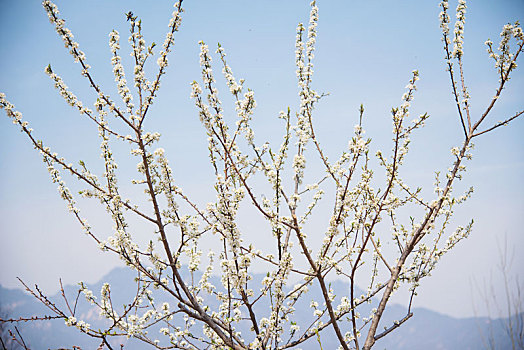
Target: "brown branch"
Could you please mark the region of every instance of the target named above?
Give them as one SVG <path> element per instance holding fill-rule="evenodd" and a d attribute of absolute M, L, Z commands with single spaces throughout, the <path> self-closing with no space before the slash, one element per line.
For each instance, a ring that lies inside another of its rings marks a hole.
<path fill-rule="evenodd" d="M 378 221 L 385 201 L 391 190 L 393 185 L 397 170 L 397 160 L 399 140 L 401 128 L 402 119 L 397 126 L 393 159 L 392 168 L 388 185 L 381 198 L 379 206 L 367 232 L 367 235 L 352 268 L 351 281 L 352 285 L 351 292 L 352 320 L 356 347 L 358 350 L 358 338 L 356 332 L 356 321 L 353 302 L 354 298 L 354 281 L 356 269 L 358 268 L 358 263 L 362 256 L 365 250 L 365 248 L 372 234 L 374 227 Z M 380 318 L 382 310 L 378 309 L 377 313 L 379 317 L 374 318 L 366 339 L 370 338 L 370 334 L 375 332 L 378 325 L 378 321 Z M 396 267 L 392 268 L 389 268 L 391 275 L 397 274 Z M 391 284 L 391 278 L 385 293 L 387 292 L 389 288 L 393 289 L 393 284 Z M 365 350 L 369 350 L 366 346 L 368 343 L 367 339 L 364 348 Z M 383 308 L 385 308 L 385 304 L 384 302 Z M 371 344 L 369 348 L 373 345 Z"/>
<path fill-rule="evenodd" d="M 464 157 L 469 145 L 471 138 L 467 137 L 458 156 L 440 199 L 437 204 L 429 209 L 421 225 L 414 234 L 410 241 L 408 242 L 395 267 L 392 268 L 392 272 L 385 291 L 382 297 L 371 325 L 364 345 L 363 350 L 369 350 L 375 343 L 375 336 L 380 319 L 385 309 L 387 303 L 393 291 L 396 282 L 403 266 L 406 260 L 416 246 L 425 235 L 427 226 L 431 223 L 439 212 L 443 204 L 444 200 L 451 188 L 453 182 L 459 169 L 461 161 Z"/>
<path fill-rule="evenodd" d="M 142 114 L 141 119 L 138 125 L 138 129 L 140 129 L 147 113 L 151 104 L 152 99 L 154 98 L 155 94 L 159 87 L 161 77 L 164 73 L 164 67 L 162 66 L 159 70 L 155 81 L 152 88 L 149 97 L 145 100 L 150 102 L 148 102 L 144 111 Z M 178 18 L 183 10 L 182 9 L 182 4 L 183 0 L 179 0 L 176 6 L 177 16 Z M 171 28 L 170 34 L 173 35 L 178 29 L 178 23 L 176 19 L 175 19 L 173 24 Z M 171 41 L 169 41 L 165 49 L 167 54 L 170 50 Z"/>
<path fill-rule="evenodd" d="M 522 115 L 524 113 L 524 109 L 523 111 L 518 112 L 513 116 L 503 121 L 499 122 L 493 126 L 492 127 L 480 132 L 478 132 L 472 135 L 472 138 L 483 134 L 491 131 L 501 126 L 504 126 L 508 124 L 508 123 Z"/>
<path fill-rule="evenodd" d="M 61 294 L 63 298 L 70 313 L 74 316 L 74 312 L 72 311 L 67 298 L 65 294 L 64 288 L 63 287 L 61 277 L 59 280 Z"/>
<path fill-rule="evenodd" d="M 311 333 L 305 333 L 298 339 L 278 349 L 285 349 L 294 347 L 316 335 L 315 331 Z M 383 284 L 378 287 L 372 292 L 367 295 L 364 299 L 360 299 L 354 306 L 357 307 L 366 302 L 367 302 L 379 292 L 386 287 L 386 284 Z M 329 326 L 330 326 L 332 321 L 329 320 L 317 329 L 319 333 Z M 341 319 L 343 316 L 347 315 L 350 311 L 348 310 L 337 315 L 337 320 Z"/>
<path fill-rule="evenodd" d="M 108 193 L 95 182 L 93 180 L 89 179 L 76 169 L 66 163 L 62 158 L 58 158 L 58 156 L 51 153 L 51 151 L 46 147 L 44 147 L 42 141 L 37 141 L 33 136 L 30 129 L 25 126 L 21 120 L 17 120 L 17 124 L 21 127 L 23 131 L 29 138 L 33 144 L 35 149 L 39 150 L 54 161 L 59 164 L 65 169 L 66 169 L 78 178 L 86 183 L 94 189 L 100 192 L 105 196 L 112 198 L 114 197 Z M 121 201 L 123 206 L 149 221 L 155 223 L 155 220 L 137 209 L 126 201 Z M 10 110 L 6 110 L 9 116 L 14 117 L 14 113 Z"/>
<path fill-rule="evenodd" d="M 389 271 L 392 272 L 392 269 L 381 253 L 378 246 L 377 245 L 374 240 L 372 236 L 370 234 L 370 239 L 374 247 L 376 252 Z"/>
<path fill-rule="evenodd" d="M 137 131 L 137 127 L 127 119 L 125 117 L 121 111 L 117 108 L 107 95 L 103 94 L 99 86 L 95 83 L 88 70 L 88 67 L 85 62 L 81 59 L 78 51 L 69 38 L 64 34 L 66 34 L 63 29 L 60 29 L 60 33 L 65 40 L 67 47 L 71 49 L 75 57 L 81 65 L 83 69 L 84 74 L 83 75 L 88 79 L 91 86 L 97 93 L 99 95 L 100 95 L 107 105 L 111 106 L 111 110 L 115 111 L 116 115 L 126 123 L 129 127 L 135 131 Z M 44 7 L 48 13 L 52 15 L 55 24 L 57 20 L 62 20 L 57 17 L 48 4 L 44 3 Z"/>
<path fill-rule="evenodd" d="M 142 162 L 144 166 L 144 172 L 146 179 L 149 192 L 156 218 L 155 222 L 158 228 L 163 246 L 169 262 L 169 265 L 173 274 L 173 283 L 178 283 L 189 300 L 192 308 L 196 310 L 200 316 L 199 319 L 203 320 L 225 343 L 227 345 L 235 349 L 243 349 L 243 347 L 233 343 L 227 335 L 223 333 L 215 321 L 204 311 L 187 286 L 176 266 L 167 237 L 164 224 L 163 224 L 159 206 L 153 186 L 146 150 L 142 138 L 141 132 L 140 128 L 137 132 L 137 138 L 139 141 L 139 147 L 142 152 Z"/>
<path fill-rule="evenodd" d="M 413 314 L 412 312 L 409 312 L 404 318 L 399 321 L 395 321 L 393 325 L 388 328 L 387 328 L 381 333 L 375 336 L 374 339 L 375 341 L 385 336 L 394 330 L 399 327 L 410 318 L 414 315 Z"/>
<path fill-rule="evenodd" d="M 458 58 L 460 77 L 462 89 L 462 92 L 464 100 L 464 107 L 466 111 L 468 126 L 468 132 L 471 133 L 471 121 L 470 112 L 467 95 L 467 91 L 465 83 L 463 67 L 462 55 L 461 54 Z"/>
<path fill-rule="evenodd" d="M 60 316 L 55 316 L 45 315 L 43 316 L 42 316 L 20 317 L 15 319 L 12 318 L 8 319 L 1 319 L 0 317 L 0 323 L 15 323 L 20 322 L 39 321 L 43 321 L 55 319 L 60 319 L 64 318 Z"/>
<path fill-rule="evenodd" d="M 522 42 L 509 65 L 508 71 L 504 72 L 501 71 L 501 79 L 500 84 L 495 94 L 490 103 L 484 112 L 476 123 L 472 126 L 471 132 L 474 132 L 487 116 L 499 98 L 505 84 L 509 79 L 509 75 L 514 64 L 519 55 L 523 51 L 524 42 Z"/>
<path fill-rule="evenodd" d="M 453 70 L 453 65 L 451 61 L 452 56 L 449 49 L 448 38 L 448 34 L 444 32 L 443 35 L 444 48 L 446 55 L 447 69 L 449 73 L 452 86 L 453 94 L 457 108 L 464 134 L 467 139 L 468 135 L 468 131 L 465 124 L 459 99 L 459 93 L 457 92 L 455 80 Z M 446 8 L 442 5 L 442 9 L 447 17 L 447 12 Z"/>
<path fill-rule="evenodd" d="M 292 216 L 296 234 L 303 253 L 308 261 L 315 274 L 321 288 L 324 300 L 331 320 L 331 324 L 340 343 L 344 350 L 349 350 L 349 349 L 344 339 L 344 337 L 338 325 L 337 319 L 334 311 L 332 305 L 326 285 L 321 270 L 317 266 L 312 257 L 301 233 L 299 227 L 298 221 L 293 209 Z"/>

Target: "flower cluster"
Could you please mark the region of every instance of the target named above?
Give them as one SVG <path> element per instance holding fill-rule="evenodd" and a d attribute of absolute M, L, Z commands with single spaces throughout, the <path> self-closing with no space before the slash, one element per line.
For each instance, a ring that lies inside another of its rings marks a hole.
<path fill-rule="evenodd" d="M 111 62 L 113 66 L 113 73 L 115 77 L 115 82 L 117 83 L 118 91 L 122 99 L 126 105 L 128 113 L 132 114 L 133 112 L 134 105 L 132 102 L 133 98 L 131 93 L 127 85 L 123 66 L 121 62 L 121 58 L 118 54 L 118 50 L 120 49 L 119 40 L 120 37 L 118 32 L 114 29 L 109 35 L 109 44 L 111 51 L 113 55 Z"/>
<path fill-rule="evenodd" d="M 463 54 L 463 48 L 464 30 L 466 7 L 466 0 L 459 0 L 458 5 L 456 11 L 456 18 L 453 43 L 454 41 L 453 52 L 453 56 L 460 59 Z"/>
<path fill-rule="evenodd" d="M 76 62 L 81 62 L 83 68 L 83 72 L 86 73 L 90 66 L 84 63 L 86 57 L 84 53 L 79 49 L 79 44 L 75 41 L 72 33 L 65 25 L 65 20 L 58 17 L 59 13 L 57 6 L 49 0 L 45 0 L 42 4 L 48 15 L 49 21 L 55 26 L 55 30 L 61 37 L 64 43 L 65 47 L 69 49 L 70 54 L 74 57 Z"/>

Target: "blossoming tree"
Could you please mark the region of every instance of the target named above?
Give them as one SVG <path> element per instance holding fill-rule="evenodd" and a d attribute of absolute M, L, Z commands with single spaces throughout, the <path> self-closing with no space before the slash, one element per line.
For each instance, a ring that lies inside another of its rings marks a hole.
<path fill-rule="evenodd" d="M 82 282 L 79 289 L 106 320 L 104 330 L 82 321 L 68 303 L 61 308 L 38 290 L 27 289 L 53 312 L 48 318 L 58 318 L 89 336 L 99 339 L 101 347 L 111 348 L 110 337 L 131 336 L 155 348 L 204 349 L 293 349 L 308 341 L 321 341 L 321 333 L 333 332 L 341 349 L 371 349 L 377 340 L 395 330 L 412 316 L 410 301 L 405 317 L 381 329 L 379 325 L 393 292 L 402 285 L 407 285 L 413 298 L 422 279 L 432 271 L 441 257 L 470 233 L 473 221 L 450 232 L 450 221 L 455 207 L 471 196 L 472 189 L 461 195 L 453 192 L 453 184 L 462 177 L 466 160 L 470 159 L 473 140 L 520 117 L 524 110 L 494 124 L 488 116 L 508 81 L 524 45 L 524 34 L 518 23 L 504 25 L 498 46 L 490 41 L 485 42 L 499 76 L 496 92 L 482 115 L 471 114 L 471 103 L 463 71 L 463 36 L 466 8 L 465 0 L 458 0 L 453 33 L 447 0 L 442 0 L 440 19 L 446 64 L 458 117 L 457 126 L 463 131 L 463 142 L 451 150 L 455 160 L 443 176 L 436 175 L 433 199 L 422 199 L 421 190 L 404 182 L 399 171 L 409 150 L 411 134 L 424 126 L 428 113 L 409 121 L 410 107 L 415 95 L 419 72 L 413 71 L 399 106 L 391 110 L 393 133 L 391 152 L 370 154 L 370 140 L 364 137 L 365 114 L 362 106 L 347 149 L 335 161 L 328 159 L 314 131 L 314 109 L 322 96 L 312 88 L 313 62 L 317 32 L 318 8 L 313 0 L 308 26 L 297 25 L 295 58 L 300 104 L 297 111 L 281 111 L 282 141 L 279 145 L 258 142 L 250 123 L 256 104 L 253 90 L 245 89 L 243 79 L 236 79 L 226 60 L 225 49 L 218 44 L 215 54 L 235 103 L 236 123 L 232 123 L 220 103 L 209 46 L 200 41 L 201 82 L 193 81 L 191 95 L 208 138 L 209 159 L 215 180 L 216 201 L 201 206 L 177 184 L 163 148 L 155 148 L 161 135 L 144 130 L 144 123 L 157 94 L 183 16 L 182 0 L 175 3 L 166 38 L 157 56 L 157 73 L 147 78 L 143 67 L 154 55 L 155 44 L 147 45 L 142 35 L 142 22 L 131 12 L 127 15 L 134 68 L 131 85 L 126 78 L 120 51 L 120 34 L 113 30 L 109 36 L 111 60 L 119 97 L 108 96 L 92 76 L 86 57 L 51 0 L 42 2 L 50 20 L 97 97 L 91 108 L 76 97 L 49 64 L 45 70 L 64 100 L 98 126 L 105 171 L 97 177 L 82 160 L 76 167 L 36 138 L 32 129 L 4 94 L 0 94 L 0 106 L 40 153 L 70 212 L 103 252 L 116 255 L 137 274 L 135 296 L 120 308 L 112 302 L 110 285 L 105 283 L 98 297 Z M 117 180 L 117 166 L 110 142 L 123 142 L 132 145 L 131 156 L 138 160 L 139 179 L 132 183 L 144 186 L 149 208 L 134 202 L 122 193 Z M 79 195 L 96 199 L 105 207 L 114 224 L 114 234 L 105 241 L 94 231 L 78 208 L 74 197 L 61 175 L 67 172 L 87 187 Z M 274 241 L 274 251 L 263 251 L 249 244 L 250 237 L 238 224 L 239 208 L 250 204 L 267 224 L 265 239 Z M 318 205 L 332 200 L 326 232 L 309 232 L 308 223 Z M 144 246 L 133 239 L 130 215 L 145 221 L 155 228 L 155 236 Z M 310 184 L 306 156 L 316 154 L 324 169 Z M 350 283 L 346 294 L 335 293 L 329 282 L 335 276 Z M 221 245 L 203 259 L 202 241 L 218 239 Z M 377 186 L 371 164 L 374 156 L 385 175 L 383 183 Z M 253 264 L 263 264 L 268 272 L 263 281 L 253 281 Z M 356 275 L 369 274 L 369 283 L 363 295 L 357 290 Z M 297 318 L 296 311 L 306 299 L 311 311 L 307 320 Z M 319 247 L 313 247 L 311 235 L 324 235 Z M 312 287 L 320 291 L 318 300 L 309 300 Z M 383 241 L 391 240 L 395 249 L 383 249 Z M 171 302 L 156 302 L 159 292 Z M 369 303 L 377 304 L 370 312 L 364 307 Z M 124 126 L 130 134 L 120 132 Z"/>

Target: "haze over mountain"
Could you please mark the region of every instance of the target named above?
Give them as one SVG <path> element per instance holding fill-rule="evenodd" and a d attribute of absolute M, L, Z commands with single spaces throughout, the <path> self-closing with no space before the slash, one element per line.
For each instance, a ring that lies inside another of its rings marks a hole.
<path fill-rule="evenodd" d="M 453 318 L 422 308 L 413 308 L 414 316 L 398 329 L 378 341 L 374 348 L 391 350 L 400 349 L 463 349 L 483 349 L 487 333 L 491 332 L 498 349 L 507 349 L 511 347 L 510 339 L 506 335 L 504 328 L 506 322 L 502 319 L 489 321 L 489 318 Z M 46 349 L 69 348 L 74 345 L 79 346 L 84 349 L 93 349 L 100 345 L 97 341 L 82 334 L 74 328 L 66 327 L 62 319 L 18 324 L 18 328 L 31 349 Z M 50 314 L 46 308 L 29 294 L 17 289 L 7 289 L 0 286 L 0 306 L 3 314 L 13 318 L 21 316 L 26 317 L 37 315 Z M 112 285 L 111 295 L 115 304 L 122 305 L 134 292 L 132 288 L 126 288 L 133 279 L 133 272 L 123 268 L 115 268 L 99 282 L 89 287 L 96 295 L 105 281 Z M 103 320 L 99 317 L 98 310 L 90 306 L 81 295 L 78 302 L 77 317 L 93 325 L 102 324 Z M 313 299 L 322 299 L 318 291 L 311 287 L 310 295 L 305 298 L 302 304 L 297 305 L 296 320 L 309 319 L 311 311 L 307 304 Z M 401 319 L 406 313 L 405 307 L 393 304 L 389 306 L 382 326 L 391 324 L 394 319 Z M 136 340 L 123 337 L 112 339 L 111 343 L 118 347 L 123 343 L 126 350 L 143 349 L 146 345 Z M 322 335 L 322 349 L 337 349 L 336 337 L 332 336 L 329 330 Z M 335 281 L 332 285 L 336 295 L 343 295 L 347 289 L 347 284 Z M 316 339 L 310 339 L 299 347 L 304 350 L 320 349 Z M 70 300 L 74 300 L 78 290 L 77 286 L 65 286 L 64 290 Z M 62 296 L 58 293 L 50 298 L 59 305 L 63 304 Z M 253 281 L 263 280 L 264 275 L 255 275 Z M 153 335 L 159 329 L 151 329 L 149 334 Z M 214 283 L 218 284 L 218 279 L 214 276 Z M 258 308 L 263 313 L 263 304 Z M 157 301 L 163 301 L 159 296 Z M 255 291 L 257 286 L 253 283 Z"/>

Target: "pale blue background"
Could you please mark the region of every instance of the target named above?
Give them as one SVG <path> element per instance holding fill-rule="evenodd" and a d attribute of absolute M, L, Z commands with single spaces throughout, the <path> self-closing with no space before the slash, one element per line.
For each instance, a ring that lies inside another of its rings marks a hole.
<path fill-rule="evenodd" d="M 391 136 L 389 110 L 398 103 L 413 69 L 418 69 L 421 77 L 412 115 L 428 112 L 431 116 L 427 128 L 413 137 L 412 154 L 405 168 L 405 178 L 421 185 L 431 184 L 433 170 L 445 170 L 450 164 L 449 149 L 461 142 L 461 131 L 453 104 L 441 46 L 437 1 L 319 1 L 320 17 L 314 84 L 317 91 L 331 93 L 318 107 L 318 135 L 332 158 L 345 146 L 357 116 L 356 111 L 361 102 L 366 106 L 366 134 L 374 139 L 374 149 L 388 150 Z M 197 41 L 205 40 L 213 50 L 219 40 L 225 48 L 235 76 L 246 78 L 246 86 L 254 89 L 258 104 L 254 124 L 259 140 L 280 141 L 275 122 L 279 110 L 297 106 L 294 55 L 295 28 L 299 21 L 308 22 L 308 1 L 204 1 L 186 0 L 184 18 L 158 99 L 151 111 L 147 127 L 163 134 L 162 146 L 166 149 L 180 185 L 204 201 L 210 195 L 202 192 L 202 183 L 209 183 L 211 173 L 207 164 L 206 138 L 189 95 L 189 83 L 200 78 Z M 19 276 L 29 283 L 38 283 L 47 291 L 56 292 L 59 276 L 66 283 L 75 283 L 80 280 L 95 281 L 119 263 L 116 259 L 100 253 L 94 244 L 84 236 L 58 196 L 39 155 L 2 112 L 0 118 L 0 267 L 0 285 L 19 288 L 15 277 Z M 496 247 L 507 237 L 509 249 L 514 249 L 513 272 L 523 278 L 524 172 L 524 121 L 516 120 L 511 127 L 501 129 L 476 141 L 476 148 L 462 187 L 473 185 L 476 189 L 474 197 L 457 211 L 457 223 L 465 224 L 472 216 L 476 222 L 472 236 L 445 257 L 431 278 L 424 281 L 415 304 L 454 316 L 472 316 L 475 308 L 479 314 L 487 314 L 475 291 L 471 293 L 472 280 L 490 282 L 491 274 L 497 295 L 503 296 L 496 265 L 500 257 Z M 43 71 L 48 62 L 86 104 L 92 105 L 93 95 L 55 33 L 38 1 L 1 1 L 0 5 L 0 88 L 23 114 L 40 138 L 72 162 L 82 159 L 100 170 L 99 150 L 95 127 L 65 104 Z M 124 61 L 128 59 L 126 11 L 131 10 L 142 18 L 146 40 L 161 45 L 172 8 L 168 1 L 75 1 L 57 3 L 92 67 L 94 78 L 116 99 L 109 58 L 108 33 L 114 28 L 120 30 Z M 497 76 L 483 44 L 488 37 L 496 41 L 502 25 L 524 17 L 524 2 L 520 0 L 487 1 L 471 1 L 467 14 L 465 54 L 465 71 L 472 98 L 473 116 L 479 116 L 497 87 Z M 517 71 L 490 117 L 492 122 L 501 120 L 523 108 L 524 72 L 522 68 Z M 83 205 L 90 221 L 104 236 L 111 232 L 95 203 Z M 134 161 L 121 166 L 122 173 L 135 168 Z M 227 90 L 223 87 L 221 96 L 228 102 Z M 128 65 L 128 80 L 132 79 Z"/>

